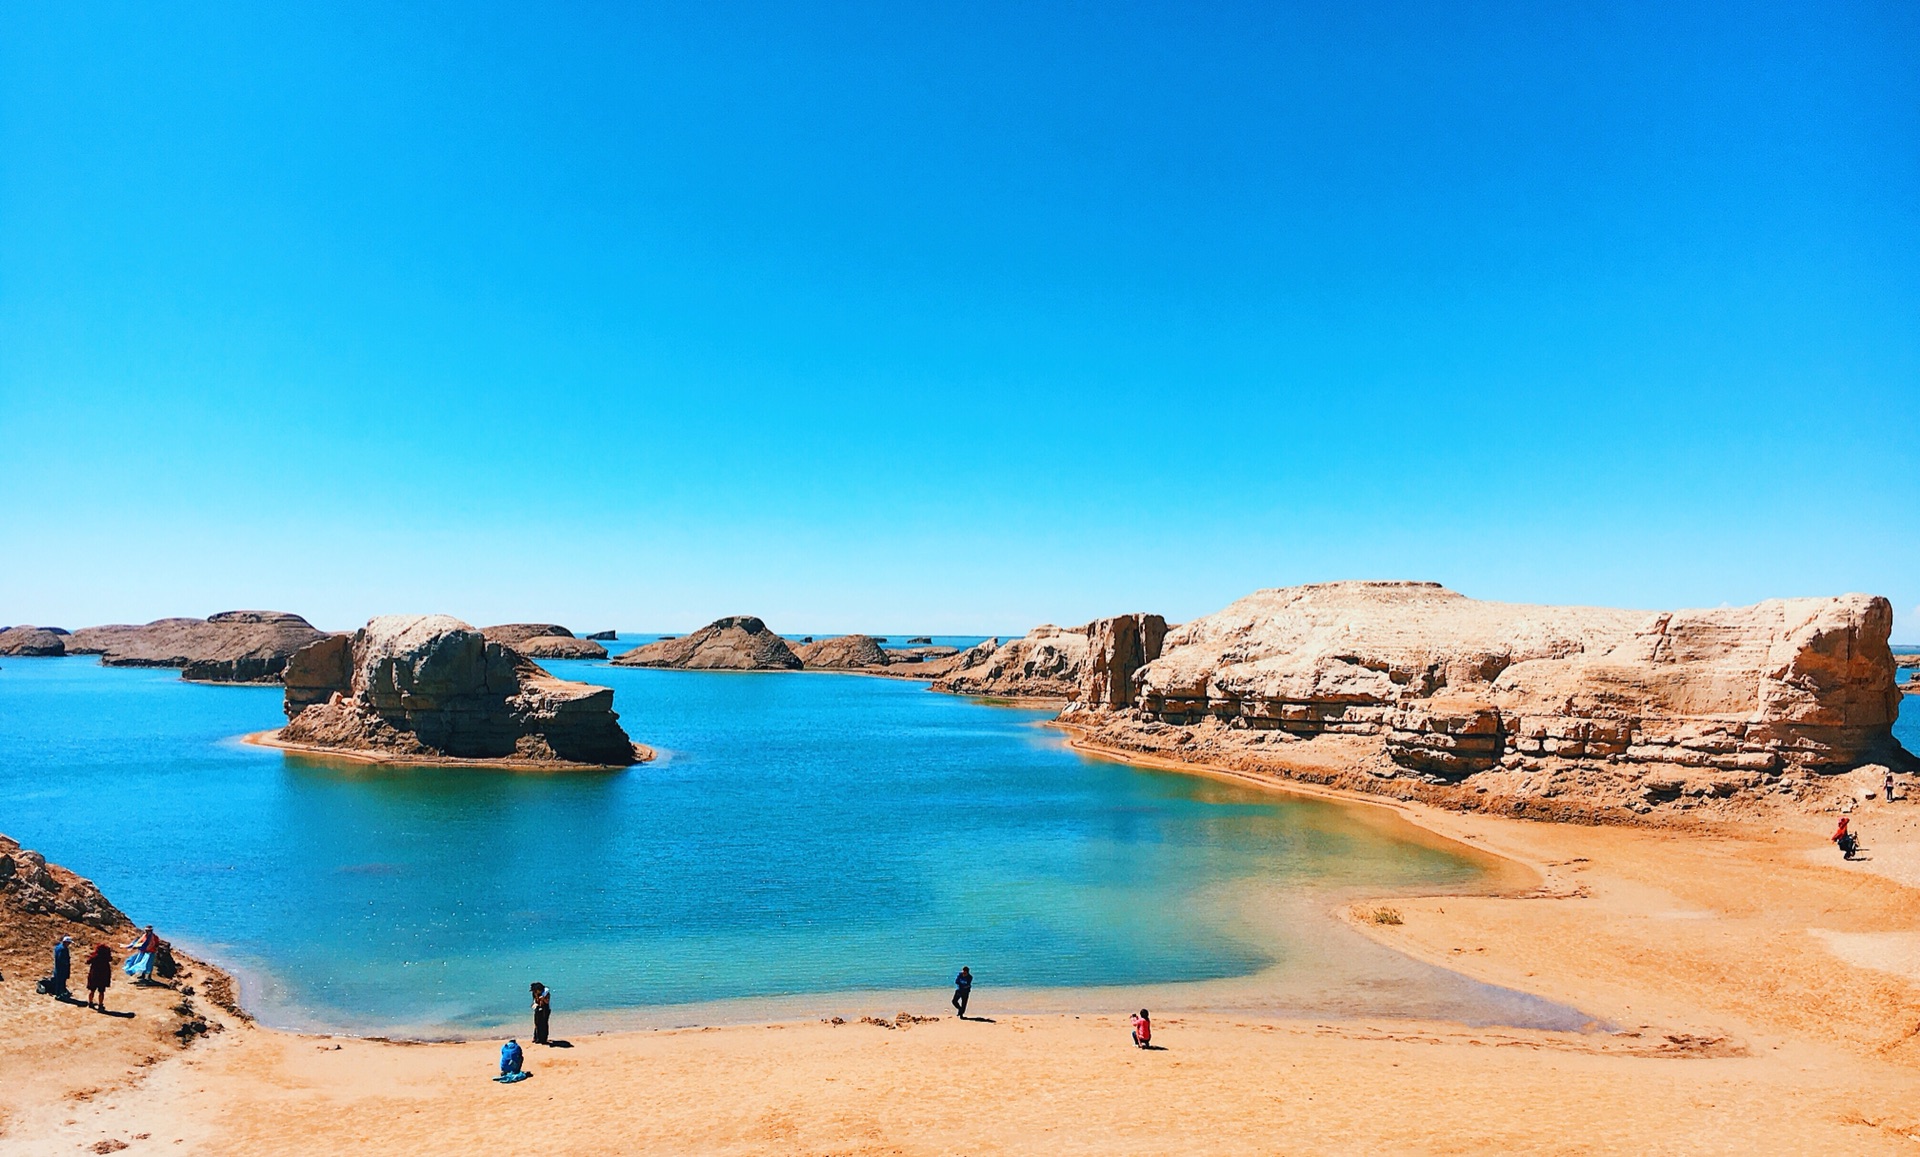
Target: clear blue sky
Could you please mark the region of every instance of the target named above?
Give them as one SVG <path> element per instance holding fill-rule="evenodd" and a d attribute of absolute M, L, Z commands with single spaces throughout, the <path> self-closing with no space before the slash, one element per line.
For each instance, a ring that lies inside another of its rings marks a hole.
<path fill-rule="evenodd" d="M 0 27 L 0 621 L 72 625 L 252 606 L 292 609 L 335 628 L 390 610 L 668 629 L 749 611 L 786 630 L 1009 631 L 1135 608 L 1191 617 L 1258 587 L 1349 577 L 1433 578 L 1477 597 L 1667 608 L 1866 589 L 1895 599 L 1902 638 L 1920 641 L 1920 15 L 1914 4 L 1495 4 L 425 5 L 7 5 Z"/>

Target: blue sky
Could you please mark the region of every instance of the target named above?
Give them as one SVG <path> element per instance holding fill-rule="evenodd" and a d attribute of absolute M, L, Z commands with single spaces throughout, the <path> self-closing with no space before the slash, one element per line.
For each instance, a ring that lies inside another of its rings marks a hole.
<path fill-rule="evenodd" d="M 0 621 L 82 624 L 266 605 L 339 628 L 390 610 L 668 630 L 748 611 L 783 629 L 1002 632 L 1137 608 L 1188 618 L 1258 587 L 1350 577 L 1432 578 L 1478 597 L 1669 608 L 1865 589 L 1895 600 L 1898 637 L 1920 642 L 1920 15 L 1911 4 L 1572 5 L 354 5 L 268 12 L 268 6 L 8 6 L 0 25 Z"/>

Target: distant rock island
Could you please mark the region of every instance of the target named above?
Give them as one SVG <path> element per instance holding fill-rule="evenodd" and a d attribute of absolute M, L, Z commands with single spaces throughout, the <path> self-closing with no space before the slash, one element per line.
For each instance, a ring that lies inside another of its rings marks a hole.
<path fill-rule="evenodd" d="M 708 670 L 798 670 L 804 665 L 785 639 L 769 630 L 761 619 L 751 616 L 730 616 L 718 620 L 685 637 L 663 639 L 636 648 L 612 659 L 613 665 Z"/>
<path fill-rule="evenodd" d="M 275 611 L 227 611 L 204 618 L 168 618 L 141 625 L 107 625 L 79 629 L 63 639 L 63 654 L 99 654 L 102 665 L 115 666 L 180 668 L 184 679 L 210 682 L 277 683 L 292 653 L 327 635 L 299 615 Z"/>
<path fill-rule="evenodd" d="M 60 629 L 21 625 L 0 630 L 0 655 L 8 655 L 30 657 L 56 657 L 66 654 L 65 638 L 69 632 Z"/>
<path fill-rule="evenodd" d="M 508 624 L 481 628 L 482 633 L 490 640 L 508 645 L 531 658 L 590 659 L 606 657 L 607 651 L 599 643 L 577 637 L 567 628 L 554 624 Z"/>
<path fill-rule="evenodd" d="M 377 617 L 352 635 L 328 636 L 298 651 L 287 665 L 285 706 L 289 722 L 270 741 L 279 745 L 408 761 L 481 760 L 506 764 L 624 766 L 641 757 L 612 710 L 612 689 L 557 679 L 520 652 L 445 614 Z"/>

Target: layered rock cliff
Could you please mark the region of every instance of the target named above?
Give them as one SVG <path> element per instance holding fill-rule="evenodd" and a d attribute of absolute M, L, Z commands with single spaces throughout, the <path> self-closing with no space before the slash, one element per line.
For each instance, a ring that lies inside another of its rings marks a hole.
<path fill-rule="evenodd" d="M 614 665 L 710 670 L 799 670 L 803 665 L 784 639 L 767 628 L 763 621 L 754 616 L 731 616 L 717 620 L 700 630 L 681 638 L 665 639 L 636 648 L 612 659 Z"/>
<path fill-rule="evenodd" d="M 377 617 L 351 636 L 326 637 L 296 653 L 285 670 L 287 723 L 278 738 L 290 744 L 426 759 L 442 757 L 625 766 L 635 761 L 635 749 L 612 709 L 613 690 L 555 678 L 514 648 L 496 642 L 449 615 Z"/>
<path fill-rule="evenodd" d="M 933 690 L 964 695 L 1024 698 L 1077 699 L 1087 678 L 1089 654 L 1088 627 L 1061 628 L 1048 624 L 1036 628 L 1027 635 L 999 645 L 990 640 L 956 656 L 946 673 L 932 682 Z"/>
<path fill-rule="evenodd" d="M 272 611 L 228 611 L 203 619 L 169 618 L 142 625 L 110 625 L 79 629 L 63 641 L 66 654 L 100 654 L 103 666 L 179 667 L 185 679 L 213 682 L 262 683 L 278 682 L 289 658 L 296 651 L 325 636 L 299 615 Z"/>
<path fill-rule="evenodd" d="M 1347 737 L 1357 758 L 1383 756 L 1374 772 L 1453 779 L 1499 767 L 1511 770 L 1565 764 L 1698 770 L 1747 787 L 1789 769 L 1841 769 L 1874 760 L 1905 760 L 1890 731 L 1898 710 L 1887 600 L 1861 595 L 1767 601 L 1750 607 L 1664 612 L 1491 603 L 1474 600 L 1434 584 L 1348 582 L 1261 591 L 1164 634 L 1157 656 L 1144 661 L 1155 628 L 1118 619 L 1094 635 L 1069 717 L 1158 748 L 1196 741 L 1196 725 L 1208 725 L 1211 744 L 1251 748 L 1322 736 Z"/>

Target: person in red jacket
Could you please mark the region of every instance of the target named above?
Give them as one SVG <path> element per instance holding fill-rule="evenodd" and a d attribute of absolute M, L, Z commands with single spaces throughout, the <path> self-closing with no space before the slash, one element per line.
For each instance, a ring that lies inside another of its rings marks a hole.
<path fill-rule="evenodd" d="M 1842 815 L 1838 821 L 1838 825 L 1830 840 L 1836 844 L 1843 853 L 1843 858 L 1847 860 L 1853 860 L 1858 847 L 1857 836 L 1849 830 L 1850 817 Z"/>
<path fill-rule="evenodd" d="M 1136 1046 L 1142 1049 L 1150 1047 L 1152 1028 L 1148 1010 L 1143 1008 L 1137 1014 L 1132 1017 L 1132 1039 Z"/>

